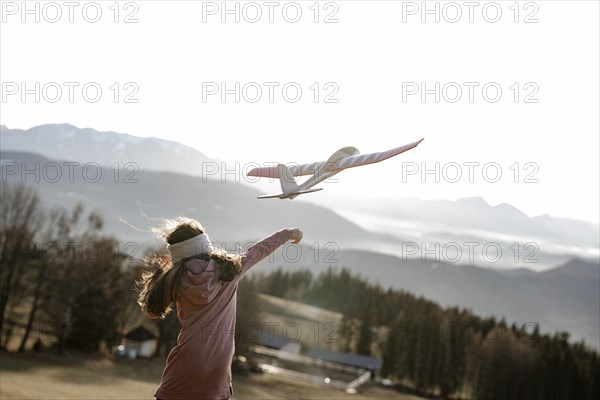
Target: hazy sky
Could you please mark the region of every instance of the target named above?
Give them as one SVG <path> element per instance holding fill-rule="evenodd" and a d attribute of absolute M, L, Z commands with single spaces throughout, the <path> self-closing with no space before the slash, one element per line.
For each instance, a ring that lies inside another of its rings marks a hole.
<path fill-rule="evenodd" d="M 310 200 L 328 202 L 333 194 L 354 198 L 408 196 L 451 199 L 480 195 L 493 204 L 507 201 L 531 215 L 547 214 L 599 221 L 599 5 L 598 1 L 476 2 L 428 2 L 425 14 L 421 2 L 373 1 L 226 2 L 231 14 L 224 14 L 221 2 L 176 1 L 96 2 L 28 2 L 29 14 L 24 12 L 21 2 L 2 1 L 0 74 L 2 83 L 1 123 L 11 128 L 28 128 L 39 124 L 67 122 L 79 126 L 175 140 L 197 148 L 209 156 L 242 165 L 246 163 L 289 162 L 304 163 L 324 160 L 338 148 L 351 145 L 366 153 L 385 150 L 423 138 L 427 139 L 415 150 L 379 164 L 340 173 L 339 184 L 325 186 L 332 194 L 316 193 Z M 222 89 L 230 90 L 223 100 Z M 280 191 L 274 182 L 271 191 Z"/>

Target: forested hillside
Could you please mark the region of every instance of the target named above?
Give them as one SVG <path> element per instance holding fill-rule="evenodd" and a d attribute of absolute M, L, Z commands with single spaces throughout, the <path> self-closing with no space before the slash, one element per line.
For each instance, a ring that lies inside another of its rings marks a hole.
<path fill-rule="evenodd" d="M 247 290 L 262 292 L 303 302 L 343 313 L 345 318 L 340 334 L 341 340 L 347 342 L 350 351 L 380 357 L 384 360 L 383 374 L 408 389 L 425 396 L 440 396 L 444 398 L 478 399 L 596 399 L 600 394 L 600 367 L 597 353 L 586 346 L 584 342 L 569 344 L 567 331 L 549 335 L 541 335 L 535 322 L 510 323 L 492 318 L 482 318 L 465 309 L 443 308 L 435 303 L 404 291 L 384 290 L 380 285 L 374 285 L 342 268 L 329 270 L 317 276 L 306 270 L 294 272 L 276 271 L 268 275 L 257 274 L 252 276 Z M 381 332 L 386 332 L 385 339 L 381 340 Z"/>

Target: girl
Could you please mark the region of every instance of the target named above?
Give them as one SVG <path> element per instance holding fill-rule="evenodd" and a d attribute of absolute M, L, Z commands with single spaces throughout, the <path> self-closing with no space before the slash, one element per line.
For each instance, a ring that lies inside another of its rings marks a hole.
<path fill-rule="evenodd" d="M 163 236 L 167 243 L 170 259 L 166 257 L 160 260 L 155 257 L 149 263 L 150 270 L 144 274 L 138 283 L 140 292 L 138 302 L 146 314 L 152 318 L 164 318 L 170 310 L 171 303 L 176 302 L 178 318 L 182 326 L 175 346 L 169 354 L 160 384 L 154 395 L 158 400 L 215 400 L 228 399 L 233 394 L 231 379 L 231 364 L 234 353 L 234 337 L 236 313 L 236 293 L 239 279 L 253 266 L 289 240 L 296 244 L 303 238 L 300 229 L 283 229 L 256 243 L 240 256 L 234 256 L 215 250 L 201 225 L 196 221 L 182 218 L 174 229 L 166 231 Z"/>

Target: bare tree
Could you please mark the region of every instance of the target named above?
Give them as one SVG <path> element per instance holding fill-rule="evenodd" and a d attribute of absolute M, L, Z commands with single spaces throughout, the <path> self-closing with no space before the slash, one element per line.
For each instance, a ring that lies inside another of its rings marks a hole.
<path fill-rule="evenodd" d="M 61 244 L 66 242 L 70 231 L 69 216 L 66 210 L 58 207 L 55 207 L 45 214 L 44 223 L 44 227 L 40 235 L 43 239 L 43 246 L 40 247 L 32 269 L 35 275 L 32 284 L 33 290 L 31 294 L 32 302 L 24 332 L 19 348 L 19 352 L 23 352 L 32 330 L 37 313 L 44 297 L 48 297 L 48 285 L 47 274 L 49 270 L 56 269 L 61 253 Z"/>
<path fill-rule="evenodd" d="M 35 240 L 36 233 L 43 218 L 40 206 L 40 200 L 33 190 L 21 185 L 15 185 L 3 184 L 0 193 L 0 332 L 3 338 L 3 343 L 6 344 L 13 330 L 6 326 L 14 312 L 14 308 L 22 298 L 24 285 L 23 278 L 27 269 L 25 267 L 31 260 L 35 252 L 36 245 Z"/>

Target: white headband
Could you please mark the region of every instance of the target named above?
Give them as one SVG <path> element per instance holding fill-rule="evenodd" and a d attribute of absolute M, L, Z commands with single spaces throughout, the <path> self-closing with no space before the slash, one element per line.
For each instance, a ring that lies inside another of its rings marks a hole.
<path fill-rule="evenodd" d="M 204 234 L 197 235 L 187 240 L 167 246 L 172 262 L 175 263 L 185 258 L 186 258 L 203 253 L 209 253 L 213 251 L 213 247 L 207 234 L 203 233 Z"/>

